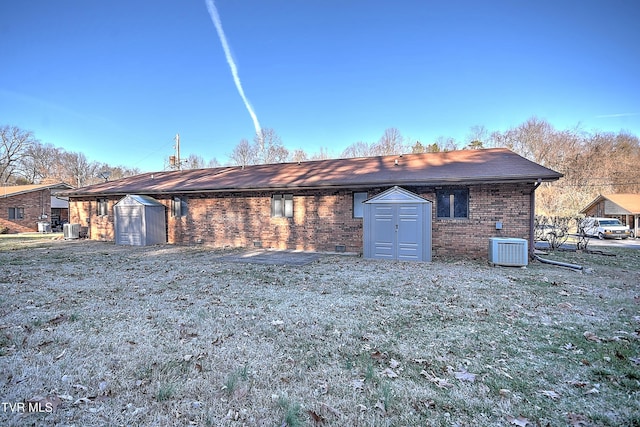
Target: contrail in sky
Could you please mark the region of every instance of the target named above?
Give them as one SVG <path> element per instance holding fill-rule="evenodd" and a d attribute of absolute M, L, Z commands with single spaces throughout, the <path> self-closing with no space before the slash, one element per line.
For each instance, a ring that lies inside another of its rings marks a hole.
<path fill-rule="evenodd" d="M 213 0 L 206 0 L 207 7 L 212 20 L 216 28 L 219 37 L 228 63 L 236 86 L 239 93 L 253 121 L 257 135 L 261 135 L 261 128 L 259 122 L 255 113 L 243 90 L 236 65 L 234 61 L 224 32 L 222 26 L 221 21 Z"/>

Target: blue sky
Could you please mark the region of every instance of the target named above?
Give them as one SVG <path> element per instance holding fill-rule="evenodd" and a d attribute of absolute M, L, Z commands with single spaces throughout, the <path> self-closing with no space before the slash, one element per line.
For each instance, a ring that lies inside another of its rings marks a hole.
<path fill-rule="evenodd" d="M 245 93 L 262 127 L 275 129 L 287 148 L 318 152 L 322 146 L 337 156 L 354 141 L 376 142 L 387 128 L 394 127 L 410 139 L 429 144 L 441 135 L 463 141 L 472 126 L 482 125 L 491 131 L 504 131 L 535 115 L 562 130 L 580 125 L 585 131 L 628 131 L 640 137 L 640 3 L 634 0 L 529 1 L 217 0 L 215 4 Z M 180 132 L 182 155 L 195 154 L 225 163 L 230 152 L 242 138 L 253 140 L 255 125 L 237 90 L 205 0 L 151 1 L 29 0 L 0 3 L 0 125 L 14 125 L 34 132 L 39 141 L 82 153 L 90 160 L 139 168 L 144 171 L 161 170 L 173 148 L 175 134 Z"/>

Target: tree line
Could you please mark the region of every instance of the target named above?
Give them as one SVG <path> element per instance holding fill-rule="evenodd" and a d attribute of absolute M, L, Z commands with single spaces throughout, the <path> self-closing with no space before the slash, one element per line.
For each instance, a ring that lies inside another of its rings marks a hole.
<path fill-rule="evenodd" d="M 545 120 L 533 117 L 521 124 L 505 131 L 490 131 L 482 125 L 472 126 L 462 142 L 449 137 L 438 137 L 434 141 L 422 142 L 406 137 L 396 128 L 387 128 L 377 141 L 358 141 L 345 148 L 338 156 L 345 158 L 489 148 L 506 147 L 528 159 L 564 174 L 558 182 L 542 184 L 536 192 L 538 213 L 546 215 L 574 215 L 599 194 L 616 193 L 640 193 L 640 139 L 624 130 L 617 133 L 584 130 L 579 127 L 563 130 L 556 129 Z M 38 141 L 31 132 L 12 126 L 2 126 L 0 130 L 0 181 L 6 184 L 24 184 L 37 183 L 47 179 L 62 181 L 78 187 L 101 182 L 139 174 L 141 170 L 87 160 L 83 153 L 72 152 Z M 318 152 L 309 153 L 302 149 L 287 149 L 275 129 L 265 128 L 250 141 L 242 138 L 229 155 L 229 166 L 236 166 L 326 159 L 332 157 L 327 148 L 321 147 Z M 206 162 L 201 156 L 191 154 L 180 167 L 187 169 L 221 166 L 216 159 Z"/>
<path fill-rule="evenodd" d="M 43 143 L 36 139 L 33 133 L 14 126 L 0 126 L 0 183 L 7 185 L 24 185 L 40 183 L 44 181 L 61 181 L 77 187 L 89 185 L 109 179 L 117 179 L 142 173 L 139 169 L 120 166 L 115 166 L 95 161 L 89 161 L 83 153 L 68 151 L 48 143 Z"/>

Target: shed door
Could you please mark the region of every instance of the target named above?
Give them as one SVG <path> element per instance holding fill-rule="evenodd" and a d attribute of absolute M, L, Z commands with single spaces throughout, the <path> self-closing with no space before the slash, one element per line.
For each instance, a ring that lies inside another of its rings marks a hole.
<path fill-rule="evenodd" d="M 372 248 L 372 257 L 399 260 L 422 260 L 423 230 L 423 222 L 421 204 L 375 204 L 373 208 L 373 223 L 371 240 Z"/>
<path fill-rule="evenodd" d="M 396 259 L 396 221 L 395 206 L 390 204 L 381 204 L 377 205 L 373 205 L 373 220 L 371 242 L 373 248 L 372 255 L 373 258 L 379 258 Z"/>
<path fill-rule="evenodd" d="M 116 239 L 118 244 L 129 245 L 142 245 L 143 237 L 143 222 L 142 209 L 137 206 L 119 206 L 116 214 L 118 218 L 118 227 Z"/>
<path fill-rule="evenodd" d="M 421 214 L 421 205 L 413 204 L 409 205 L 401 205 L 395 206 L 397 210 L 397 260 L 420 260 L 422 248 L 422 228 L 423 224 Z"/>

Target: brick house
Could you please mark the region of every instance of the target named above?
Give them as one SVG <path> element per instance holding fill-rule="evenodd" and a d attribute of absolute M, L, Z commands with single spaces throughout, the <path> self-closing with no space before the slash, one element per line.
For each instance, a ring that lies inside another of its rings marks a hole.
<path fill-rule="evenodd" d="M 640 230 L 640 194 L 609 194 L 605 195 L 600 195 L 579 212 L 592 217 L 608 217 L 620 219 L 622 223 L 628 226 L 633 231 L 633 236 L 638 237 Z"/>
<path fill-rule="evenodd" d="M 114 241 L 114 205 L 125 196 L 131 194 L 150 196 L 166 206 L 167 242 L 174 244 L 204 244 L 216 247 L 256 247 L 318 251 L 344 250 L 348 252 L 363 252 L 363 202 L 395 185 L 433 203 L 432 218 L 432 248 L 434 256 L 486 256 L 489 237 L 516 237 L 531 240 L 536 190 L 539 183 L 558 180 L 562 175 L 507 150 L 502 148 L 345 159 L 334 159 L 305 162 L 148 173 L 68 191 L 71 222 L 88 227 L 90 239 Z"/>
<path fill-rule="evenodd" d="M 57 182 L 58 183 L 11 186 L 0 186 L 0 229 L 9 233 L 27 232 L 38 231 L 38 222 L 46 222 L 54 227 L 60 223 L 68 221 L 68 200 L 56 196 L 57 192 L 74 188 L 66 183 Z"/>

